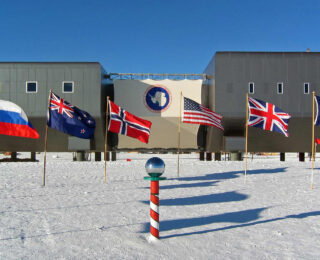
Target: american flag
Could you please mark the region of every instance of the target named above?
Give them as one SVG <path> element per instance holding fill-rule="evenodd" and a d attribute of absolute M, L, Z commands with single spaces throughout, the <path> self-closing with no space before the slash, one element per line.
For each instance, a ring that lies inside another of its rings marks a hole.
<path fill-rule="evenodd" d="M 184 106 L 182 118 L 182 122 L 187 123 L 206 125 L 208 125 L 216 127 L 220 129 L 220 130 L 224 130 L 221 121 L 223 117 L 220 115 L 190 99 L 183 96 L 184 100 Z"/>
<path fill-rule="evenodd" d="M 248 126 L 251 126 L 261 128 L 265 130 L 278 132 L 283 134 L 287 137 L 289 136 L 288 131 L 287 133 L 289 120 L 291 116 L 274 105 L 273 104 L 249 97 L 248 101 L 249 109 L 249 115 Z"/>
<path fill-rule="evenodd" d="M 110 119 L 108 129 L 108 131 L 113 132 L 135 138 L 141 141 L 141 142 L 148 143 L 149 138 L 150 134 L 150 130 L 152 123 L 149 121 L 138 117 L 126 111 L 111 101 L 109 101 L 110 111 Z"/>

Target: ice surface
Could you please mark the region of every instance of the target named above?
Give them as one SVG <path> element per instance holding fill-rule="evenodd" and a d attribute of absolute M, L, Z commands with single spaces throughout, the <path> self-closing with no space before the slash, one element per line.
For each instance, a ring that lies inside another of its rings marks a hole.
<path fill-rule="evenodd" d="M 117 162 L 107 162 L 107 182 L 104 183 L 104 162 L 72 162 L 72 153 L 48 153 L 47 160 L 46 186 L 42 188 L 43 160 L 43 153 L 37 155 L 38 162 L 0 162 L 0 259 L 320 259 L 320 186 L 319 168 L 317 160 L 314 175 L 315 187 L 312 191 L 310 184 L 311 170 L 311 161 L 299 162 L 296 154 L 287 154 L 285 162 L 279 162 L 279 156 L 256 156 L 248 161 L 248 175 L 244 183 L 244 162 L 216 161 L 206 162 L 198 161 L 198 154 L 180 155 L 180 179 L 177 178 L 177 156 L 170 154 L 147 154 L 121 153 L 117 155 Z M 144 168 L 146 160 L 157 155 L 165 161 L 166 169 L 163 175 L 169 179 L 160 182 L 160 240 L 155 242 L 149 239 L 149 182 L 142 178 L 147 175 Z M 31 154 L 23 153 L 17 157 L 29 157 Z"/>

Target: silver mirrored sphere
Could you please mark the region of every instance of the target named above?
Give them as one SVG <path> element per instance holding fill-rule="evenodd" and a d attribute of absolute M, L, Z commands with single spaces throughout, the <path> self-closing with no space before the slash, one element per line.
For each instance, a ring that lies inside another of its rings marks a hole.
<path fill-rule="evenodd" d="M 148 160 L 145 165 L 145 166 L 147 173 L 151 173 L 160 174 L 160 175 L 164 172 L 165 168 L 165 164 L 163 160 L 157 157 L 153 157 L 149 159 Z"/>

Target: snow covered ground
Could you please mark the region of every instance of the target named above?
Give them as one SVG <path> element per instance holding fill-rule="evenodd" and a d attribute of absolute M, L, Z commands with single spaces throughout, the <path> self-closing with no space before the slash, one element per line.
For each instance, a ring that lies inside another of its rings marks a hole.
<path fill-rule="evenodd" d="M 146 161 L 155 155 L 148 154 L 120 153 L 116 162 L 108 162 L 107 175 L 107 183 L 103 183 L 104 171 L 104 162 L 73 162 L 71 153 L 49 153 L 47 159 L 47 171 L 46 186 L 42 188 L 43 154 L 37 154 L 38 162 L 0 162 L 0 259 L 320 259 L 320 170 L 317 160 L 314 177 L 315 187 L 312 191 L 310 186 L 311 164 L 309 160 L 299 162 L 296 154 L 286 155 L 286 162 L 279 162 L 279 156 L 257 157 L 248 160 L 248 174 L 245 182 L 243 174 L 244 162 L 202 162 L 198 160 L 198 154 L 181 155 L 180 178 L 177 178 L 177 156 L 171 154 L 157 155 L 165 161 L 166 169 L 164 175 L 169 179 L 160 183 L 160 232 L 161 240 L 155 243 L 148 243 L 149 229 L 149 182 L 143 179 L 146 174 L 144 167 Z M 21 154 L 18 158 L 29 157 L 29 154 Z"/>

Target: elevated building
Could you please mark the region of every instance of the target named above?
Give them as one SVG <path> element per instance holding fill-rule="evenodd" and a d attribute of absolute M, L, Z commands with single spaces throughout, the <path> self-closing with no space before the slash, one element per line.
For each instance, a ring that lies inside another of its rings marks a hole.
<path fill-rule="evenodd" d="M 47 151 L 54 151 L 95 150 L 104 150 L 104 144 L 105 105 L 104 98 L 108 91 L 107 87 L 108 82 L 105 78 L 106 73 L 102 66 L 96 62 L 77 62 L 73 63 L 65 62 L 0 62 L 0 99 L 11 101 L 22 107 L 29 119 L 40 135 L 40 139 L 32 139 L 0 135 L 0 150 L 5 151 L 44 151 L 44 144 L 45 132 L 49 93 L 50 89 L 55 93 L 65 99 L 73 105 L 89 112 L 96 119 L 96 124 L 95 139 L 90 141 L 69 136 L 54 129 L 49 129 Z M 112 92 L 112 87 L 108 89 Z"/>
<path fill-rule="evenodd" d="M 202 86 L 202 103 L 207 105 L 213 110 L 223 115 L 224 132 L 209 127 L 207 128 L 205 150 L 213 152 L 224 151 L 243 151 L 245 140 L 246 92 L 251 97 L 272 103 L 291 115 L 288 131 L 290 135 L 288 138 L 281 134 L 262 130 L 258 128 L 249 127 L 248 142 L 248 150 L 254 152 L 311 152 L 312 116 L 312 90 L 320 95 L 320 53 L 310 52 L 217 52 L 208 65 L 204 72 L 208 78 Z M 316 127 L 316 137 L 320 138 L 320 132 Z"/>

